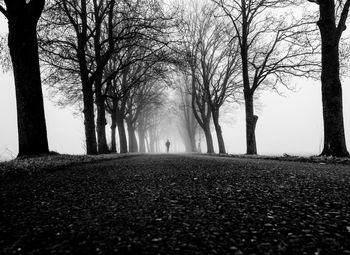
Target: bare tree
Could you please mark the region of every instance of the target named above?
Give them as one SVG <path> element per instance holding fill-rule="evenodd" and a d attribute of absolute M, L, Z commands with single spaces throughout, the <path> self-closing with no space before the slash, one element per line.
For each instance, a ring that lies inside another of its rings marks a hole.
<path fill-rule="evenodd" d="M 125 118 L 127 124 L 129 137 L 129 152 L 138 152 L 139 150 L 136 135 L 137 130 L 141 131 L 145 131 L 145 127 L 141 127 L 140 124 L 148 124 L 147 120 L 139 121 L 141 115 L 145 116 L 149 116 L 151 114 L 143 114 L 153 108 L 154 105 L 161 107 L 164 99 L 163 94 L 165 87 L 162 79 L 166 73 L 167 69 L 163 68 L 162 64 L 157 62 L 157 58 L 154 58 L 156 62 L 150 61 L 145 61 L 139 64 L 140 69 L 137 73 L 143 73 L 139 80 L 138 85 L 133 87 L 127 101 L 126 117 Z M 144 141 L 145 132 L 141 132 L 142 134 L 139 133 L 139 137 L 141 141 Z"/>
<path fill-rule="evenodd" d="M 180 47 L 177 51 L 182 59 L 178 64 L 180 71 L 184 73 L 184 87 L 188 90 L 192 97 L 192 102 L 191 102 L 193 113 L 198 123 L 203 130 L 206 139 L 207 149 L 207 153 L 213 153 L 214 151 L 213 141 L 210 128 L 212 113 L 211 108 L 206 91 L 198 82 L 198 70 L 197 68 L 200 63 L 199 54 L 199 43 L 198 43 L 200 22 L 197 15 L 199 12 L 198 6 L 194 3 L 193 10 L 189 12 L 183 11 L 183 15 L 179 18 L 178 31 L 179 35 Z"/>
<path fill-rule="evenodd" d="M 151 152 L 150 143 L 150 137 L 151 129 L 154 129 L 154 124 L 155 126 L 154 120 L 157 115 L 158 110 L 163 106 L 156 104 L 151 104 L 147 106 L 146 106 L 140 114 L 137 123 L 137 129 L 139 145 L 139 152 Z"/>
<path fill-rule="evenodd" d="M 64 91 L 71 92 L 75 96 L 80 94 L 79 88 L 74 81 L 68 86 L 62 81 L 73 80 L 65 77 L 79 77 L 81 82 L 82 94 L 79 98 L 83 99 L 85 122 L 85 129 L 88 154 L 97 154 L 96 146 L 98 145 L 98 153 L 104 153 L 108 151 L 105 130 L 106 121 L 105 114 L 105 103 L 109 86 L 116 77 L 123 77 L 122 70 L 132 63 L 124 60 L 134 48 L 148 48 L 150 41 L 158 43 L 159 48 L 165 47 L 166 43 L 160 44 L 159 36 L 165 28 L 164 22 L 168 19 L 164 17 L 158 1 L 110 1 L 94 0 L 90 1 L 84 0 L 77 1 L 73 0 L 56 1 L 52 0 L 52 4 L 47 9 L 47 21 L 43 26 L 43 51 L 47 55 L 43 60 L 49 67 L 49 81 L 58 81 L 60 88 L 64 87 Z M 94 102 L 97 107 L 97 120 L 96 124 L 97 138 L 96 142 L 94 115 Z M 116 61 L 115 69 L 109 68 L 110 61 Z M 132 61 L 136 61 L 132 55 Z M 74 98 L 71 102 L 76 102 Z"/>
<path fill-rule="evenodd" d="M 159 152 L 159 134 L 160 124 L 161 120 L 160 115 L 158 112 L 154 112 L 157 114 L 152 115 L 150 119 L 150 126 L 148 130 L 149 142 L 148 140 L 149 145 L 148 148 L 149 146 L 148 152 L 152 153 Z"/>
<path fill-rule="evenodd" d="M 163 52 L 157 48 L 128 48 L 127 50 L 128 52 L 123 60 L 119 58 L 120 61 L 110 61 L 110 69 L 115 71 L 117 63 L 122 63 L 123 70 L 110 81 L 110 86 L 108 86 L 107 99 L 108 110 L 112 117 L 112 134 L 116 132 L 113 130 L 118 125 L 119 136 L 121 148 L 121 153 L 126 153 L 127 149 L 126 132 L 125 133 L 124 121 L 125 119 L 128 126 L 129 142 L 129 149 L 132 153 L 137 151 L 136 145 L 137 143 L 135 132 L 138 117 L 145 107 L 150 103 L 150 99 L 163 90 L 159 89 L 156 91 L 152 90 L 156 84 L 157 80 L 163 78 L 167 70 L 163 68 L 162 58 Z M 143 43 L 145 44 L 150 43 L 145 41 Z"/>
<path fill-rule="evenodd" d="M 106 94 L 106 100 L 107 110 L 111 117 L 112 122 L 111 129 L 111 138 L 112 144 L 111 153 L 116 152 L 116 134 L 115 130 L 118 126 L 119 141 L 120 143 L 120 153 L 127 153 L 128 151 L 126 132 L 124 122 L 126 115 L 128 98 L 133 87 L 139 84 L 140 75 L 139 73 L 140 69 L 137 68 L 138 61 L 143 61 L 135 52 L 139 52 L 137 47 L 132 47 L 133 43 L 129 41 L 133 41 L 137 38 L 131 38 L 123 42 L 126 46 L 120 47 L 124 49 L 116 52 L 110 60 L 105 71 L 106 75 L 108 76 Z"/>
<path fill-rule="evenodd" d="M 15 81 L 17 108 L 17 114 L 18 136 L 19 151 L 18 156 L 44 154 L 50 153 L 49 152 L 42 91 L 38 52 L 37 31 L 37 24 L 42 13 L 45 4 L 44 0 L 29 1 L 19 0 L 5 0 L 0 2 L 0 12 L 7 18 L 9 31 L 8 42 Z M 5 2 L 5 7 L 1 4 Z"/>
<path fill-rule="evenodd" d="M 239 71 L 238 50 L 235 38 L 231 37 L 233 32 L 230 24 L 225 19 L 218 17 L 216 11 L 217 7 L 210 2 L 201 6 L 198 2 L 194 1 L 191 10 L 187 12 L 185 11 L 179 26 L 179 30 L 183 41 L 181 52 L 186 63 L 185 68 L 190 75 L 192 80 L 192 94 L 194 115 L 202 128 L 206 130 L 207 143 L 212 143 L 208 129 L 210 130 L 210 118 L 212 117 L 217 137 L 219 149 L 219 153 L 226 153 L 225 145 L 220 123 L 219 124 L 220 109 L 229 98 L 234 98 L 234 94 L 238 91 L 240 81 L 237 78 Z M 207 120 L 207 113 L 211 115 Z M 210 150 L 210 144 L 208 150 Z"/>
<path fill-rule="evenodd" d="M 216 131 L 219 149 L 219 153 L 226 153 L 225 145 L 220 124 L 219 125 L 220 107 L 226 102 L 228 98 L 235 98 L 235 95 L 238 91 L 240 80 L 236 78 L 240 75 L 239 69 L 237 45 L 234 38 L 230 38 L 229 36 L 232 32 L 225 22 L 215 16 L 215 8 L 212 6 L 206 6 L 201 9 L 198 26 L 198 36 L 197 41 L 199 65 L 197 65 L 197 73 L 196 78 L 199 85 L 204 88 L 207 95 L 207 99 L 211 109 L 214 125 Z"/>
<path fill-rule="evenodd" d="M 124 115 L 126 104 L 128 90 L 126 87 L 127 71 L 127 67 L 121 74 L 121 81 L 119 84 L 119 79 L 115 78 L 108 81 L 108 88 L 106 104 L 107 106 L 106 110 L 110 114 L 112 122 L 111 127 L 111 152 L 115 154 L 117 150 L 116 147 L 116 126 L 118 130 L 120 149 L 120 153 L 127 153 L 127 142 L 125 129 L 124 122 Z"/>
<path fill-rule="evenodd" d="M 317 72 L 319 72 L 319 64 L 313 60 L 319 50 L 318 45 L 312 45 L 313 40 L 309 38 L 314 34 L 315 29 L 310 26 L 311 22 L 306 16 L 299 18 L 292 15 L 287 10 L 294 7 L 300 3 L 300 1 L 278 0 L 212 0 L 220 7 L 223 12 L 230 20 L 235 31 L 233 36 L 238 38 L 240 55 L 244 97 L 245 101 L 247 154 L 257 154 L 257 150 L 255 132 L 258 116 L 254 112 L 254 97 L 257 90 L 265 87 L 277 88 L 276 86 L 281 84 L 287 86 L 289 76 L 310 77 L 316 77 Z"/>
<path fill-rule="evenodd" d="M 309 0 L 309 2 L 313 2 L 319 5 L 319 20 L 317 23 L 321 34 L 322 52 L 322 72 L 321 76 L 322 88 L 323 117 L 324 123 L 324 145 L 321 155 L 330 156 L 338 156 L 340 157 L 349 156 L 346 145 L 343 115 L 342 88 L 340 78 L 339 44 L 343 33 L 346 29 L 346 21 L 348 17 L 350 4 L 350 0 L 345 1 L 323 0 Z"/>
<path fill-rule="evenodd" d="M 82 90 L 83 105 L 84 122 L 85 128 L 86 146 L 88 154 L 97 154 L 97 145 L 94 108 L 94 92 L 97 91 L 96 100 L 98 107 L 98 119 L 96 123 L 106 125 L 103 114 L 104 110 L 101 104 L 101 81 L 104 69 L 109 59 L 114 51 L 116 37 L 115 33 L 117 13 L 120 13 L 116 9 L 115 0 L 106 2 L 95 0 L 91 2 L 86 0 L 74 1 L 76 0 L 67 0 L 61 1 L 51 0 L 45 12 L 45 19 L 42 25 L 41 33 L 43 58 L 42 59 L 43 63 L 50 67 L 48 77 L 60 85 L 65 86 L 61 79 L 65 82 L 67 76 L 79 77 L 81 86 L 74 86 L 77 82 L 73 82 L 73 86 L 69 87 L 68 91 L 77 90 Z M 99 127 L 98 132 L 100 141 L 100 152 L 106 152 L 106 140 L 103 136 L 103 129 Z M 107 30 L 102 33 L 103 25 Z M 102 39 L 102 34 L 106 34 L 106 38 Z M 75 92 L 73 95 L 79 94 L 81 92 Z"/>
<path fill-rule="evenodd" d="M 214 149 L 212 136 L 210 127 L 212 114 L 211 107 L 208 101 L 208 96 L 206 92 L 197 82 L 194 69 L 192 67 L 192 74 L 190 79 L 186 80 L 186 82 L 190 82 L 190 86 L 192 98 L 192 102 L 191 102 L 194 115 L 201 128 L 202 128 L 206 139 L 207 149 L 207 153 L 214 153 Z"/>
<path fill-rule="evenodd" d="M 112 122 L 111 128 L 112 130 L 112 152 L 115 152 L 115 131 L 116 125 L 118 128 L 119 139 L 120 149 L 120 153 L 127 153 L 128 151 L 126 132 L 124 122 L 127 112 L 127 104 L 132 88 L 139 83 L 138 69 L 134 68 L 130 65 L 125 67 L 120 74 L 116 75 L 113 79 L 110 79 L 108 83 L 109 85 L 107 92 L 107 99 L 106 103 L 108 108 L 107 109 L 111 116 Z M 111 61 L 110 64 L 114 69 L 117 62 Z M 126 57 L 126 61 L 130 61 L 130 57 Z"/>
<path fill-rule="evenodd" d="M 164 89 L 164 85 L 152 77 L 145 77 L 143 82 L 138 86 L 133 88 L 133 95 L 128 98 L 127 106 L 127 110 L 126 121 L 128 127 L 129 141 L 129 152 L 138 152 L 139 148 L 136 137 L 136 130 L 138 131 L 140 147 L 142 143 L 142 149 L 144 153 L 145 148 L 144 144 L 145 138 L 145 133 L 147 129 L 148 124 L 147 119 L 141 118 L 147 116 L 149 117 L 152 113 L 148 111 L 155 109 L 156 106 L 161 108 L 164 101 L 163 93 Z"/>
<path fill-rule="evenodd" d="M 185 146 L 185 152 L 197 152 L 196 143 L 196 136 L 198 136 L 199 130 L 199 125 L 194 115 L 192 107 L 192 98 L 191 91 L 189 87 L 188 77 L 185 77 L 185 74 L 179 72 L 174 74 L 174 78 L 173 78 L 175 93 L 175 97 L 172 101 L 172 113 L 173 117 L 178 124 L 178 130 L 181 137 Z"/>
<path fill-rule="evenodd" d="M 195 152 L 197 151 L 196 144 L 196 137 L 198 132 L 198 128 L 199 126 L 197 121 L 193 113 L 192 104 L 192 95 L 186 91 L 180 91 L 181 101 L 179 108 L 181 114 L 180 115 L 180 130 L 182 130 L 183 131 L 179 133 L 183 138 L 186 152 Z"/>

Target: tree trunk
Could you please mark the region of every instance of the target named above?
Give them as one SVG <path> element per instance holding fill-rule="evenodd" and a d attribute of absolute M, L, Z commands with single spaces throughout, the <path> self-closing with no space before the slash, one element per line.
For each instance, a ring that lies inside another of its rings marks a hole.
<path fill-rule="evenodd" d="M 150 130 L 149 133 L 149 152 L 153 153 L 156 152 L 155 140 L 156 140 L 155 132 L 152 130 Z"/>
<path fill-rule="evenodd" d="M 344 128 L 342 94 L 342 88 L 340 80 L 339 67 L 339 35 L 335 24 L 334 9 L 334 1 L 323 1 L 320 5 L 320 20 L 318 24 L 321 33 L 322 45 L 322 72 L 321 76 L 322 90 L 323 116 L 324 124 L 324 147 L 321 155 L 328 156 L 332 156 L 345 157 L 349 156 L 346 145 Z"/>
<path fill-rule="evenodd" d="M 43 98 L 41 83 L 36 30 L 37 22 L 41 14 L 43 3 L 40 8 L 40 1 L 35 1 L 39 8 L 34 10 L 27 7 L 25 3 L 21 4 L 7 1 L 8 11 L 8 19 L 9 29 L 8 42 L 13 68 L 15 84 L 17 108 L 17 122 L 18 128 L 19 150 L 18 156 L 45 154 L 49 153 Z"/>
<path fill-rule="evenodd" d="M 207 146 L 207 153 L 214 153 L 214 150 L 212 137 L 209 124 L 207 124 L 203 129 L 205 135 Z"/>
<path fill-rule="evenodd" d="M 116 144 L 116 125 L 112 125 L 111 128 L 111 151 L 109 152 L 113 153 L 117 153 Z"/>
<path fill-rule="evenodd" d="M 127 153 L 128 152 L 127 147 L 127 142 L 125 128 L 124 124 L 124 120 L 122 116 L 118 113 L 117 113 L 116 117 L 118 129 L 119 137 L 120 149 L 120 153 L 123 154 Z"/>
<path fill-rule="evenodd" d="M 145 153 L 146 152 L 146 148 L 145 139 L 146 133 L 144 129 L 143 128 L 139 128 L 138 130 L 139 142 L 139 152 Z"/>
<path fill-rule="evenodd" d="M 246 155 L 257 155 L 257 150 L 255 133 L 255 129 L 258 118 L 254 113 L 254 94 L 255 90 L 253 89 L 254 85 L 250 88 L 249 70 L 248 47 L 249 49 L 248 42 L 249 28 L 247 11 L 245 2 L 242 6 L 242 41 L 240 49 L 241 58 L 242 62 L 242 72 L 243 84 L 244 90 L 243 90 L 245 102 L 246 132 Z"/>
<path fill-rule="evenodd" d="M 127 121 L 128 132 L 129 144 L 129 152 L 134 153 L 138 152 L 138 145 L 135 133 L 135 129 L 131 123 Z"/>
<path fill-rule="evenodd" d="M 255 130 L 258 119 L 258 116 L 254 115 L 253 95 L 252 94 L 245 91 L 244 93 L 245 99 L 245 104 L 246 124 L 246 139 L 247 149 L 246 154 L 249 155 L 255 155 L 257 154 L 257 150 L 255 134 Z"/>
<path fill-rule="evenodd" d="M 111 117 L 112 122 L 111 127 L 111 153 L 117 153 L 116 142 L 116 130 L 117 124 L 116 115 L 115 111 L 112 110 Z"/>
<path fill-rule="evenodd" d="M 89 82 L 84 80 L 83 74 L 82 76 L 83 93 L 84 111 L 83 109 L 84 117 L 85 136 L 86 140 L 86 153 L 89 155 L 96 155 L 97 153 L 97 145 L 95 129 L 94 108 L 94 101 L 92 87 L 89 83 Z"/>
<path fill-rule="evenodd" d="M 189 142 L 188 152 L 196 152 L 197 148 L 196 150 L 196 131 L 197 129 L 193 127 L 193 125 L 191 124 L 188 129 L 188 144 Z M 195 118 L 194 121 L 196 121 Z"/>
<path fill-rule="evenodd" d="M 96 126 L 98 146 L 98 153 L 101 154 L 105 154 L 109 153 L 108 147 L 107 144 L 106 133 L 105 129 L 107 122 L 106 123 L 105 110 L 105 101 L 103 95 L 101 95 L 101 90 L 100 88 L 95 90 L 96 92 L 96 97 L 97 117 Z M 98 87 L 100 86 L 95 86 Z"/>
<path fill-rule="evenodd" d="M 220 154 L 226 154 L 225 146 L 224 141 L 222 134 L 222 130 L 221 127 L 219 123 L 219 111 L 217 109 L 213 109 L 212 112 L 213 120 L 217 136 L 219 151 Z"/>
<path fill-rule="evenodd" d="M 150 148 L 150 144 L 149 140 L 148 136 L 149 137 L 147 133 L 145 137 L 146 141 L 147 151 L 148 153 L 151 152 Z"/>
<path fill-rule="evenodd" d="M 80 76 L 82 85 L 83 99 L 84 111 L 83 109 L 84 117 L 84 121 L 86 144 L 86 153 L 89 155 L 97 155 L 97 144 L 95 128 L 95 124 L 94 101 L 94 95 L 92 83 L 89 80 L 89 73 L 87 69 L 87 64 L 85 56 L 84 44 L 79 41 L 83 41 L 83 38 L 79 38 L 78 53 L 79 64 L 80 70 Z"/>

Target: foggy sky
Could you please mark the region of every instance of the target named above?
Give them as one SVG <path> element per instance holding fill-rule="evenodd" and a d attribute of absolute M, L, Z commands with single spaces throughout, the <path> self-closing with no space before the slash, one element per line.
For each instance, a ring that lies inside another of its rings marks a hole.
<path fill-rule="evenodd" d="M 304 80 L 298 79 L 296 83 L 298 92 L 287 92 L 285 98 L 271 92 L 265 92 L 260 98 L 261 107 L 258 111 L 259 118 L 256 130 L 258 153 L 266 155 L 281 155 L 285 153 L 293 155 L 314 155 L 320 153 L 322 146 L 323 129 L 320 81 Z M 46 118 L 50 150 L 61 153 L 78 154 L 84 154 L 84 136 L 83 119 L 79 117 L 74 117 L 71 108 L 62 109 L 52 103 L 44 87 Z M 0 99 L 0 117 L 1 121 L 0 144 L 0 158 L 8 158 L 12 155 L 16 156 L 18 151 L 17 146 L 17 132 L 14 84 L 12 73 L 5 74 L 0 71 L 0 84 L 1 88 Z M 224 138 L 228 153 L 245 154 L 245 137 L 244 106 L 242 105 L 240 110 L 234 114 L 234 124 L 222 124 Z M 348 149 L 350 149 L 350 78 L 345 78 L 343 82 L 344 114 L 345 128 Z M 0 33 L 3 34 L 7 31 L 5 19 L 1 15 L 0 22 Z M 202 151 L 205 151 L 204 138 L 202 144 Z M 180 151 L 181 145 L 176 146 Z M 214 143 L 216 137 L 213 132 Z M 110 131 L 107 125 L 105 130 Z"/>

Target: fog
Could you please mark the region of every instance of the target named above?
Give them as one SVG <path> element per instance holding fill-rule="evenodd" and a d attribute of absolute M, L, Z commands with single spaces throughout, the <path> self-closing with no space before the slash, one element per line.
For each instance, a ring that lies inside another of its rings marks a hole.
<path fill-rule="evenodd" d="M 270 92 L 265 92 L 260 99 L 261 105 L 258 115 L 260 116 L 257 127 L 257 141 L 259 155 L 281 155 L 285 154 L 310 156 L 320 153 L 322 145 L 322 114 L 320 84 L 314 81 L 300 81 L 297 92 L 287 92 L 284 97 Z M 58 107 L 45 92 L 45 103 L 46 117 L 50 150 L 56 151 L 60 153 L 77 154 L 84 154 L 84 129 L 82 116 L 77 115 L 75 109 Z M 15 96 L 13 78 L 11 74 L 0 74 L 1 89 L 0 98 L 0 117 L 2 121 L 0 137 L 0 152 L 2 160 L 15 157 L 17 153 L 17 138 Z M 223 131 L 228 153 L 239 154 L 245 154 L 245 139 L 244 106 L 240 106 L 238 110 L 234 108 L 233 119 L 228 123 L 223 122 Z M 160 142 L 160 148 L 162 152 L 166 151 L 165 143 L 168 138 L 171 143 L 169 152 L 184 152 L 184 146 L 176 127 L 169 129 L 173 123 L 169 121 L 169 126 L 165 129 Z M 350 95 L 349 80 L 344 80 L 344 111 L 345 127 L 348 138 L 350 134 Z M 205 153 L 205 139 L 202 138 L 201 151 Z M 213 138 L 216 151 L 217 143 Z M 350 146 L 349 137 L 346 144 Z M 109 126 L 107 130 L 109 134 Z"/>
<path fill-rule="evenodd" d="M 295 85 L 297 91 L 285 91 L 283 96 L 277 94 L 272 91 L 264 91 L 257 102 L 257 114 L 259 118 L 256 130 L 258 153 L 264 155 L 281 155 L 285 154 L 310 156 L 320 153 L 323 143 L 323 126 L 320 81 L 301 79 L 291 80 Z M 60 108 L 44 86 L 44 94 L 45 110 L 50 150 L 70 154 L 85 154 L 83 117 L 77 108 L 70 107 Z M 18 154 L 17 141 L 16 109 L 13 77 L 11 73 L 0 73 L 1 90 L 0 97 L 0 117 L 1 121 L 0 144 L 0 160 L 13 158 Z M 230 114 L 221 118 L 223 132 L 227 153 L 232 154 L 244 154 L 246 149 L 245 138 L 244 105 L 235 105 L 225 107 Z M 163 122 L 160 126 L 160 135 L 158 147 L 158 152 L 166 152 L 165 142 L 168 138 L 171 142 L 170 149 L 171 153 L 185 152 L 185 145 L 179 131 L 179 122 L 178 117 L 175 113 L 166 112 Z M 347 146 L 350 147 L 350 79 L 344 78 L 343 83 L 344 112 L 345 128 L 347 140 Z M 0 17 L 0 33 L 5 34 L 7 30 L 5 19 Z M 206 152 L 205 138 L 201 136 L 200 151 Z M 217 143 L 214 129 L 212 127 L 212 133 L 215 151 L 218 152 Z M 169 97 L 165 105 L 169 108 L 172 97 L 171 88 L 167 93 Z M 108 124 L 106 127 L 108 140 L 110 141 L 110 129 Z"/>

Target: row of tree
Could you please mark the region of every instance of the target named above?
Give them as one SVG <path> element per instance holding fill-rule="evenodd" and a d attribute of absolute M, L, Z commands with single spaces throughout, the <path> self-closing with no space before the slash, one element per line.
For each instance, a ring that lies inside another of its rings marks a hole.
<path fill-rule="evenodd" d="M 135 131 L 138 128 L 142 152 L 144 146 L 145 134 L 150 123 L 152 110 L 154 106 L 162 103 L 162 94 L 167 68 L 164 63 L 167 57 L 168 31 L 167 33 L 168 19 L 158 1 L 120 1 L 84 0 L 80 1 L 67 0 L 63 1 L 50 1 L 39 25 L 40 54 L 44 69 L 45 81 L 55 88 L 64 98 L 65 103 L 82 103 L 85 125 L 86 147 L 88 154 L 109 153 L 107 143 L 105 127 L 107 123 L 106 118 L 106 112 L 111 116 L 112 140 L 111 151 L 116 153 L 115 130 L 118 126 L 120 153 L 139 151 Z M 127 122 L 129 147 L 128 149 L 124 122 Z"/>
<path fill-rule="evenodd" d="M 332 1 L 328 0 L 310 1 L 318 4 L 320 17 L 317 23 L 319 31 L 315 25 L 316 16 L 315 10 L 306 12 L 310 7 L 306 1 L 244 0 L 239 1 L 213 0 L 208 2 L 192 1 L 192 5 L 185 5 L 179 29 L 180 37 L 184 39 L 182 45 L 179 50 L 182 54 L 183 64 L 180 68 L 181 75 L 187 76 L 184 84 L 186 92 L 191 95 L 193 113 L 205 135 L 207 143 L 207 153 L 213 152 L 213 145 L 210 129 L 211 118 L 214 124 L 220 153 L 225 153 L 225 147 L 219 122 L 220 108 L 228 101 L 244 101 L 246 121 L 246 134 L 247 154 L 257 154 L 255 131 L 258 118 L 254 110 L 254 100 L 259 90 L 270 88 L 276 90 L 281 86 L 290 87 L 289 81 L 291 77 L 301 77 L 318 79 L 321 73 L 324 126 L 324 147 L 321 155 L 349 156 L 345 141 L 340 73 L 339 47 L 348 14 L 350 1 Z"/>
<path fill-rule="evenodd" d="M 171 83 L 169 79 L 178 76 L 183 125 L 179 126 L 188 149 L 195 150 L 198 127 L 202 128 L 207 144 L 207 152 L 214 152 L 211 132 L 211 121 L 215 129 L 220 153 L 226 153 L 224 139 L 219 121 L 222 105 L 232 102 L 244 102 L 246 117 L 246 132 L 247 154 L 257 154 L 255 131 L 258 118 L 254 111 L 254 99 L 260 89 L 269 88 L 278 89 L 279 85 L 289 86 L 289 78 L 294 76 L 317 78 L 321 71 L 324 125 L 324 146 L 323 155 L 348 156 L 345 140 L 340 75 L 339 45 L 348 15 L 350 1 L 320 0 L 299 1 L 255 0 L 212 0 L 205 3 L 192 1 L 184 6 L 176 6 L 177 14 L 166 11 L 167 6 L 156 0 L 108 0 L 46 0 L 5 0 L 0 2 L 0 11 L 8 18 L 9 30 L 9 45 L 15 80 L 18 113 L 19 155 L 48 153 L 48 148 L 40 78 L 41 73 L 45 82 L 55 89 L 62 103 L 79 105 L 83 111 L 87 154 L 116 152 L 116 129 L 118 128 L 120 152 L 151 151 L 155 151 L 161 118 L 161 107 L 167 100 L 163 90 Z M 318 4 L 320 17 L 317 24 L 321 33 L 317 33 L 313 13 L 300 14 L 297 10 L 304 9 L 308 1 Z M 107 147 L 106 128 L 108 114 L 112 128 L 111 147 Z M 126 136 L 125 122 L 128 130 L 128 140 Z M 42 69 L 40 72 L 39 55 Z"/>

